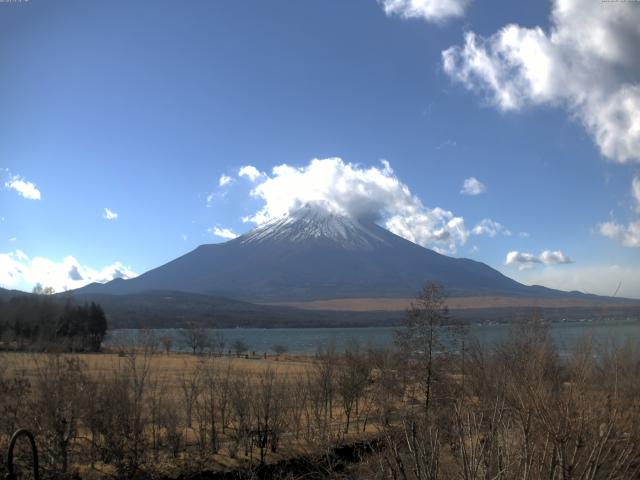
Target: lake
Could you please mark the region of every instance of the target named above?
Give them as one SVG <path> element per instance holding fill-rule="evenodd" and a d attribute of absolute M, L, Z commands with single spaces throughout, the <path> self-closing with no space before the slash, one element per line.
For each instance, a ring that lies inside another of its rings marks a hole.
<path fill-rule="evenodd" d="M 272 329 L 244 328 L 210 330 L 211 333 L 221 334 L 224 339 L 225 349 L 229 349 L 235 340 L 242 339 L 249 347 L 249 351 L 254 351 L 259 354 L 266 352 L 272 353 L 273 345 L 284 345 L 292 354 L 314 354 L 319 346 L 333 342 L 338 350 L 342 350 L 351 342 L 356 341 L 363 346 L 389 347 L 393 342 L 395 327 L 363 327 L 361 328 L 276 328 Z M 592 337 L 597 345 L 623 344 L 628 341 L 640 343 L 640 319 L 628 319 L 626 320 L 611 320 L 559 322 L 550 324 L 551 335 L 561 353 L 570 352 L 576 344 L 586 337 Z M 468 326 L 468 337 L 488 346 L 497 344 L 508 338 L 510 326 L 506 324 L 489 324 Z M 104 345 L 108 347 L 129 346 L 139 344 L 143 331 L 133 329 L 111 330 L 105 339 Z M 173 341 L 172 349 L 178 351 L 188 351 L 180 329 L 159 329 L 151 331 L 157 338 L 168 337 Z"/>

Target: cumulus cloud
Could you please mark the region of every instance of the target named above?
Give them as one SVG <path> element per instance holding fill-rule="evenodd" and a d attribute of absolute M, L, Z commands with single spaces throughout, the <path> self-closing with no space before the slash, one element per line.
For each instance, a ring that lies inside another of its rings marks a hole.
<path fill-rule="evenodd" d="M 35 185 L 31 182 L 27 181 L 19 176 L 15 175 L 5 182 L 5 187 L 16 191 L 18 194 L 27 199 L 36 200 L 41 200 L 41 193 Z"/>
<path fill-rule="evenodd" d="M 378 0 L 387 15 L 397 15 L 403 18 L 417 18 L 433 22 L 440 22 L 453 17 L 458 17 L 463 15 L 465 9 L 469 3 L 469 0 Z"/>
<path fill-rule="evenodd" d="M 505 227 L 501 224 L 489 218 L 485 218 L 478 223 L 472 230 L 471 233 L 475 235 L 481 236 L 485 236 L 494 237 L 499 233 L 507 236 L 511 236 L 511 231 Z"/>
<path fill-rule="evenodd" d="M 484 184 L 474 177 L 470 177 L 465 179 L 460 193 L 466 195 L 475 196 L 486 192 L 486 187 Z"/>
<path fill-rule="evenodd" d="M 552 251 L 546 250 L 541 253 L 540 258 L 543 264 L 548 265 L 568 264 L 575 263 L 561 251 Z"/>
<path fill-rule="evenodd" d="M 247 177 L 250 181 L 254 182 L 263 175 L 257 168 L 251 165 L 247 165 L 240 168 L 238 172 L 238 177 Z"/>
<path fill-rule="evenodd" d="M 620 242 L 625 246 L 630 247 L 640 248 L 640 220 L 637 220 L 626 225 L 617 223 L 612 221 L 599 224 L 598 229 L 599 233 L 604 236 L 613 240 L 616 240 Z"/>
<path fill-rule="evenodd" d="M 29 290 L 38 283 L 44 286 L 50 286 L 59 292 L 79 288 L 89 283 L 96 282 L 103 283 L 116 278 L 132 278 L 138 275 L 119 261 L 98 270 L 82 264 L 73 256 L 66 256 L 60 262 L 41 257 L 30 257 L 20 250 L 0 254 L 0 286 L 7 288 L 20 288 Z"/>
<path fill-rule="evenodd" d="M 507 254 L 505 264 L 509 266 L 515 266 L 521 270 L 530 269 L 539 264 L 550 265 L 572 264 L 575 262 L 562 252 L 558 250 L 556 251 L 544 250 L 540 255 L 536 255 L 529 253 L 514 251 L 512 251 Z"/>
<path fill-rule="evenodd" d="M 263 201 L 265 206 L 254 214 L 242 219 L 259 225 L 288 213 L 308 203 L 317 203 L 334 213 L 360 219 L 367 219 L 377 221 L 396 234 L 423 246 L 438 247 L 441 251 L 456 252 L 456 245 L 464 245 L 470 233 L 465 229 L 464 219 L 443 208 L 427 208 L 397 177 L 387 161 L 382 161 L 380 167 L 366 168 L 346 162 L 339 158 L 313 159 L 305 167 L 296 167 L 283 164 L 273 168 L 271 175 L 263 175 L 262 180 L 251 190 L 251 195 Z"/>
<path fill-rule="evenodd" d="M 229 240 L 234 239 L 238 237 L 238 234 L 237 234 L 230 229 L 226 228 L 214 227 L 210 229 L 210 231 L 213 235 L 219 237 Z"/>
<path fill-rule="evenodd" d="M 640 161 L 640 86 L 637 82 L 640 71 L 640 56 L 637 51 L 640 40 L 640 9 L 628 2 L 604 2 L 588 0 L 553 0 L 550 31 L 545 31 L 540 27 L 528 28 L 513 24 L 504 27 L 489 37 L 483 37 L 469 31 L 465 36 L 464 45 L 451 47 L 442 52 L 444 70 L 452 78 L 471 90 L 485 94 L 491 103 L 501 110 L 516 110 L 532 105 L 561 106 L 581 122 L 591 135 L 604 156 L 621 163 Z"/>
<path fill-rule="evenodd" d="M 231 177 L 224 174 L 222 175 L 221 175 L 218 182 L 220 187 L 223 187 L 230 184 L 233 180 Z"/>
<path fill-rule="evenodd" d="M 598 233 L 610 239 L 619 241 L 623 246 L 640 248 L 640 218 L 625 225 L 612 221 L 600 223 L 597 227 Z M 635 209 L 640 214 L 640 178 L 634 177 L 632 181 L 631 192 Z"/>
<path fill-rule="evenodd" d="M 518 266 L 520 269 L 531 268 L 536 264 L 541 264 L 542 262 L 540 258 L 530 253 L 527 253 L 515 251 L 512 251 L 507 254 L 505 264 L 512 266 Z"/>
<path fill-rule="evenodd" d="M 419 211 L 412 213 L 406 213 L 402 212 L 389 217 L 384 224 L 388 230 L 419 245 L 430 246 L 440 254 L 455 253 L 457 245 L 465 245 L 469 235 L 465 227 L 463 218 L 454 216 L 453 212 L 439 208 L 429 209 L 421 206 Z"/>
<path fill-rule="evenodd" d="M 114 220 L 118 218 L 118 213 L 114 212 L 108 208 L 105 208 L 103 213 L 102 217 L 107 220 Z"/>

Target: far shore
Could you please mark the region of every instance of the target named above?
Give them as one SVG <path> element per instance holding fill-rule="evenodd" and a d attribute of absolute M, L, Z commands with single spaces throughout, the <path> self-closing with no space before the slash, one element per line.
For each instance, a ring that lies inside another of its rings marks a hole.
<path fill-rule="evenodd" d="M 447 297 L 447 304 L 450 310 L 486 309 L 505 308 L 588 308 L 605 310 L 609 308 L 628 308 L 632 310 L 640 309 L 640 300 L 628 299 L 609 299 L 605 300 L 574 298 L 552 299 L 494 296 L 470 296 L 468 297 Z M 263 305 L 286 306 L 309 310 L 350 311 L 364 312 L 369 311 L 405 311 L 414 299 L 410 298 L 346 298 L 344 299 L 335 299 L 293 302 L 266 303 Z"/>

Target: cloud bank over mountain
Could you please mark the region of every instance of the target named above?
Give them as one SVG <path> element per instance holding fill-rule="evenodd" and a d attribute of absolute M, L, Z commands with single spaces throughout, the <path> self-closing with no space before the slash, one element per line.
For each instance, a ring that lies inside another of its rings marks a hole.
<path fill-rule="evenodd" d="M 0 254 L 0 286 L 4 288 L 21 288 L 39 283 L 46 287 L 53 287 L 56 292 L 64 291 L 78 288 L 93 282 L 103 283 L 117 278 L 130 279 L 138 275 L 119 261 L 106 266 L 99 270 L 81 264 L 74 256 L 66 256 L 60 261 L 51 260 L 40 256 L 30 257 L 20 250 L 16 250 L 12 252 Z"/>
<path fill-rule="evenodd" d="M 274 167 L 270 175 L 262 174 L 254 167 L 244 166 L 241 175 L 249 171 L 254 173 L 253 178 L 257 183 L 251 191 L 252 196 L 263 201 L 265 206 L 243 219 L 259 225 L 294 211 L 307 204 L 312 203 L 322 205 L 330 212 L 351 217 L 375 220 L 394 233 L 420 245 L 433 247 L 451 253 L 456 251 L 457 246 L 465 244 L 469 235 L 464 223 L 464 219 L 450 211 L 439 207 L 432 208 L 425 206 L 419 198 L 412 193 L 407 185 L 400 181 L 387 161 L 382 161 L 381 166 L 367 168 L 344 161 L 340 158 L 313 159 L 304 167 L 296 167 L 285 164 Z"/>

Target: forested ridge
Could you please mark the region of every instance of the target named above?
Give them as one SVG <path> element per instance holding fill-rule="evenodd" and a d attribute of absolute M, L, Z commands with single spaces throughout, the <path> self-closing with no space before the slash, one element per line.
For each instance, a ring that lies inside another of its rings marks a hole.
<path fill-rule="evenodd" d="M 95 302 L 77 303 L 70 299 L 63 300 L 46 295 L 34 294 L 30 295 L 18 295 L 8 298 L 0 298 L 0 345 L 7 349 L 58 350 L 79 351 L 99 351 L 104 337 L 107 331 L 107 319 L 103 308 Z"/>

